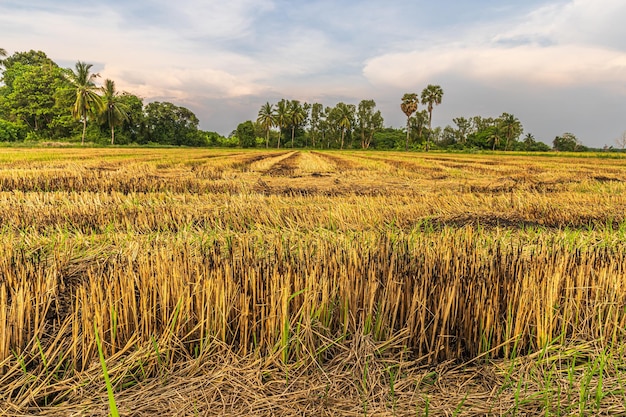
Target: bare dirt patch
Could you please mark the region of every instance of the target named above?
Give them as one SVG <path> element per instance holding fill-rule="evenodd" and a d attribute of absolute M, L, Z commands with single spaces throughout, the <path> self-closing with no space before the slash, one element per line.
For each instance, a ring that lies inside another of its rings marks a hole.
<path fill-rule="evenodd" d="M 274 164 L 267 170 L 266 169 L 265 175 L 276 177 L 292 177 L 296 176 L 296 172 L 298 169 L 298 161 L 300 158 L 300 152 L 295 152 L 286 158 L 281 160 Z"/>

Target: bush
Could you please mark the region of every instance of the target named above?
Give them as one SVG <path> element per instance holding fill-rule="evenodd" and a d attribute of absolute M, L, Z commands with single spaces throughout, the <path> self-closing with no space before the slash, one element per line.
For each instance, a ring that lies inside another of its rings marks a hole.
<path fill-rule="evenodd" d="M 26 136 L 26 130 L 23 126 L 16 123 L 0 119 L 0 141 L 9 142 L 23 141 Z"/>

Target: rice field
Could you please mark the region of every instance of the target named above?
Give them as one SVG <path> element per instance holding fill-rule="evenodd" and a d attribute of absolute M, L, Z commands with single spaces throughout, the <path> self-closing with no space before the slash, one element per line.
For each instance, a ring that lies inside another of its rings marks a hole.
<path fill-rule="evenodd" d="M 127 416 L 172 415 L 337 416 L 626 415 L 626 261 L 626 159 L 615 156 L 549 154 L 541 155 L 168 149 L 8 149 L 0 154 L 0 388 L 0 416 L 45 415 L 123 415 Z"/>

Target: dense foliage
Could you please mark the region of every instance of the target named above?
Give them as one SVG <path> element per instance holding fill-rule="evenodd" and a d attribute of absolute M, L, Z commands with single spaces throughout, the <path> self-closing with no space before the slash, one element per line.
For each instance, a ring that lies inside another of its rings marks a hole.
<path fill-rule="evenodd" d="M 155 102 L 144 104 L 143 99 L 129 92 L 117 92 L 114 80 L 104 80 L 102 88 L 97 85 L 98 74 L 91 72 L 91 64 L 78 62 L 74 70 L 61 68 L 43 52 L 31 50 L 27 52 L 18 52 L 0 61 L 2 72 L 0 88 L 0 141 L 47 140 L 53 141 L 66 140 L 106 144 L 150 144 L 195 146 L 222 145 L 226 139 L 213 132 L 204 132 L 198 129 L 198 118 L 191 110 L 166 102 Z"/>

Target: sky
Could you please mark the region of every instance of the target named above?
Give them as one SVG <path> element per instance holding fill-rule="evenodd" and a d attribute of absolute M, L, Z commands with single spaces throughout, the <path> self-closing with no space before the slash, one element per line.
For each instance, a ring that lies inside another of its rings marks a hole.
<path fill-rule="evenodd" d="M 505 112 L 515 115 L 535 138 L 551 145 L 554 137 L 570 131 L 586 146 L 612 146 L 626 129 L 626 0 L 295 0 L 107 0 L 0 0 L 0 46 L 10 54 L 17 51 L 41 50 L 62 67 L 73 67 L 77 60 L 91 63 L 102 79 L 111 78 L 119 89 L 141 96 L 145 102 L 166 101 L 189 108 L 200 118 L 200 128 L 227 135 L 242 121 L 255 119 L 262 104 L 287 98 L 333 106 L 340 101 L 355 104 L 364 99 L 375 99 L 387 126 L 404 127 L 406 118 L 399 108 L 403 93 L 419 93 L 429 84 L 440 85 L 444 91 L 443 102 L 433 110 L 433 126 L 453 125 L 454 117 L 496 117 Z"/>

